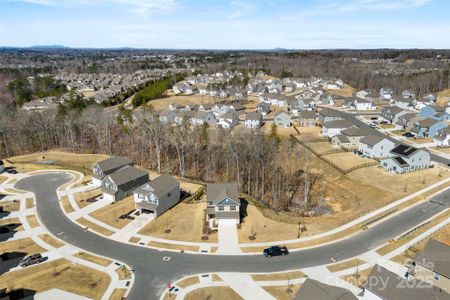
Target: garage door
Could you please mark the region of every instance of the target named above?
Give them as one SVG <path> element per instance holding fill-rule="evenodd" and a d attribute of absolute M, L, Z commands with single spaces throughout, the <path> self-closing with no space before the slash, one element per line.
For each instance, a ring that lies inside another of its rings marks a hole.
<path fill-rule="evenodd" d="M 220 225 L 236 225 L 236 220 L 234 219 L 220 219 L 218 220 L 219 224 Z"/>
<path fill-rule="evenodd" d="M 103 193 L 103 197 L 105 200 L 109 200 L 109 201 L 113 202 L 115 199 L 114 195 L 109 194 L 105 193 Z"/>

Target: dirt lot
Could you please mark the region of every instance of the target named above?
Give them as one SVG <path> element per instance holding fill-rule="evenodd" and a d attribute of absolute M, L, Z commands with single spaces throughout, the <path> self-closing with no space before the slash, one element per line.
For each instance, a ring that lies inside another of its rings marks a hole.
<path fill-rule="evenodd" d="M 101 299 L 109 284 L 110 280 L 109 276 L 105 273 L 100 272 L 80 265 L 74 265 L 70 262 L 63 259 L 45 263 L 13 272 L 6 273 L 0 276 L 0 289 L 15 290 L 20 288 L 24 288 L 40 292 L 54 288 L 58 288 L 78 295 L 95 299 Z"/>
<path fill-rule="evenodd" d="M 135 209 L 135 205 L 133 195 L 132 195 L 124 199 L 112 203 L 97 210 L 89 215 L 105 223 L 120 229 L 122 228 L 133 220 L 126 218 L 121 218 L 119 217 L 130 212 Z"/>
<path fill-rule="evenodd" d="M 375 163 L 376 161 L 372 159 L 366 158 L 361 157 L 355 154 L 348 152 L 345 152 L 341 153 L 337 153 L 324 156 L 322 157 L 324 158 L 339 166 L 341 168 L 345 170 L 347 170 L 353 167 L 368 163 Z"/>
<path fill-rule="evenodd" d="M 195 242 L 210 242 L 212 243 L 217 242 L 217 233 L 210 235 L 207 241 L 201 241 L 202 234 L 202 230 L 205 214 L 204 212 L 205 208 L 205 202 L 195 204 L 190 204 L 180 203 L 173 208 L 149 223 L 139 232 L 141 234 L 166 239 Z M 171 230 L 167 234 L 166 230 Z"/>
<path fill-rule="evenodd" d="M 54 165 L 42 165 L 44 164 L 32 165 L 37 169 L 55 168 L 55 166 L 68 167 L 72 167 L 77 170 L 84 170 L 82 169 L 90 170 L 95 162 L 105 159 L 109 156 L 105 155 L 99 154 L 75 154 L 66 152 L 58 151 L 47 151 L 49 152 L 38 153 L 22 156 L 13 157 L 8 160 L 14 163 L 18 163 L 33 164 L 37 162 L 45 160 L 49 161 L 52 160 L 56 161 Z M 17 168 L 20 169 L 21 165 L 17 164 Z"/>
<path fill-rule="evenodd" d="M 221 300 L 225 299 L 230 300 L 243 300 L 243 298 L 241 297 L 229 287 L 205 287 L 207 288 L 198 289 L 191 292 L 186 295 L 184 299 L 187 300 L 197 300 L 201 299 L 216 300 Z"/>
<path fill-rule="evenodd" d="M 168 109 L 169 105 L 173 103 L 177 103 L 182 105 L 203 104 L 212 104 L 218 102 L 218 97 L 204 96 L 196 94 L 196 95 L 187 96 L 185 95 L 176 96 L 172 96 L 165 98 L 152 100 L 148 103 L 151 104 L 155 110 L 164 110 Z"/>
<path fill-rule="evenodd" d="M 340 89 L 333 89 L 327 90 L 328 93 L 333 94 L 340 95 L 346 97 L 351 97 L 353 93 L 355 93 L 357 90 L 354 88 L 346 84 L 344 84 L 344 88 Z"/>
<path fill-rule="evenodd" d="M 246 217 L 241 225 L 241 227 L 238 231 L 239 242 L 244 243 L 263 242 L 281 240 L 290 239 L 294 239 L 298 237 L 298 224 L 292 224 L 277 222 L 267 218 L 253 205 L 247 205 L 247 212 L 248 216 Z M 249 239 L 250 236 L 255 236 L 254 240 Z M 275 227 L 278 230 L 274 230 Z"/>

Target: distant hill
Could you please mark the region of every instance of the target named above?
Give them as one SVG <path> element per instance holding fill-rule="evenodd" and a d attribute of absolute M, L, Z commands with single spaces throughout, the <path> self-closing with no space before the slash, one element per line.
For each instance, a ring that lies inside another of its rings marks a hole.
<path fill-rule="evenodd" d="M 35 45 L 28 48 L 37 49 L 61 49 L 66 48 L 65 46 L 61 45 Z"/>

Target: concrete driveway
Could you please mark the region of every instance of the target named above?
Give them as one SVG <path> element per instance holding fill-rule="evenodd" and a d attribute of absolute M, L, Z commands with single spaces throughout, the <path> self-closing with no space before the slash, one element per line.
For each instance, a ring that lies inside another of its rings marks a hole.
<path fill-rule="evenodd" d="M 223 219 L 219 220 L 218 231 L 218 246 L 217 253 L 225 255 L 234 255 L 242 253 L 239 246 L 236 221 L 232 220 Z"/>

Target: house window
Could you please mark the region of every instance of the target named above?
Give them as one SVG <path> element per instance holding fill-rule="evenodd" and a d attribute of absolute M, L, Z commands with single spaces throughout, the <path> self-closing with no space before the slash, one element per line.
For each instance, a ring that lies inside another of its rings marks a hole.
<path fill-rule="evenodd" d="M 224 211 L 224 206 L 219 206 L 219 211 Z"/>
<path fill-rule="evenodd" d="M 440 274 L 439 274 L 435 272 L 434 274 L 434 278 L 435 280 L 439 280 L 440 278 Z"/>
<path fill-rule="evenodd" d="M 213 201 L 208 201 L 208 205 L 211 206 L 213 206 Z"/>
<path fill-rule="evenodd" d="M 235 211 L 236 210 L 236 206 L 230 206 L 230 211 Z"/>

